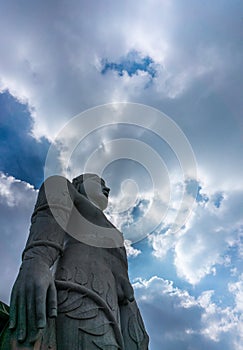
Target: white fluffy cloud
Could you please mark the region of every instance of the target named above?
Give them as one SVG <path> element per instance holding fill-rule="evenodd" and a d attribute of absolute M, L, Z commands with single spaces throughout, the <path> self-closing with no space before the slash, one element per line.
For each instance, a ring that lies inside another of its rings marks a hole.
<path fill-rule="evenodd" d="M 243 309 L 243 274 L 241 274 L 238 281 L 233 283 L 229 283 L 229 285 L 228 287 L 230 292 L 234 294 L 235 298 L 235 306 L 237 311 L 242 313 Z"/>
<path fill-rule="evenodd" d="M 226 252 L 232 247 L 237 247 L 237 253 L 240 258 L 241 252 L 242 222 L 242 192 L 232 191 L 233 192 L 224 193 L 220 204 L 215 201 L 215 195 L 211 196 L 206 204 L 199 203 L 196 208 L 192 218 L 184 230 L 174 235 L 167 234 L 151 235 L 150 240 L 154 251 L 154 255 L 158 258 L 164 258 L 168 250 L 174 251 L 174 262 L 178 276 L 186 280 L 192 284 L 196 284 L 200 282 L 202 278 L 209 274 L 217 274 L 217 264 L 231 264 L 230 257 Z"/>
<path fill-rule="evenodd" d="M 240 78 L 242 53 L 238 38 L 241 27 L 239 4 L 212 4 L 208 6 L 203 3 L 188 1 L 184 4 L 178 1 L 144 1 L 139 7 L 136 1 L 126 1 L 119 4 L 109 0 L 99 3 L 92 1 L 59 1 L 35 3 L 27 0 L 20 5 L 14 1 L 8 1 L 2 4 L 0 27 L 1 37 L 0 91 L 8 90 L 17 98 L 28 103 L 34 121 L 33 132 L 35 137 L 45 136 L 51 140 L 71 117 L 90 107 L 114 101 L 129 101 L 147 104 L 160 109 L 171 116 L 182 128 L 192 145 L 199 163 L 200 176 L 206 175 L 207 184 L 214 187 L 220 183 L 224 189 L 236 188 L 242 176 L 242 164 L 239 160 L 241 156 L 242 140 L 240 135 L 241 123 L 239 112 L 242 108 L 242 100 L 238 94 L 243 88 Z M 121 77 L 114 69 L 101 74 L 103 58 L 119 64 L 132 51 L 136 51 L 141 58 L 149 56 L 152 60 L 156 73 L 152 80 L 146 71 L 139 70 L 131 76 L 126 71 Z M 83 156 L 85 160 L 88 154 L 84 151 Z M 224 161 L 219 155 L 224 154 Z"/>
<path fill-rule="evenodd" d="M 115 100 L 134 100 L 160 106 L 161 99 L 179 97 L 198 81 L 211 78 L 211 88 L 222 84 L 222 80 L 226 80 L 230 70 L 230 61 L 238 59 L 230 52 L 229 39 L 233 48 L 237 49 L 234 37 L 236 28 L 230 26 L 231 32 L 221 25 L 219 33 L 221 41 L 217 42 L 216 29 L 223 23 L 230 24 L 228 13 L 214 3 L 209 8 L 203 4 L 187 3 L 193 10 L 187 12 L 187 7 L 176 1 L 144 1 L 140 7 L 135 1 L 118 4 L 108 0 L 103 3 L 91 1 L 80 2 L 72 1 L 61 1 L 34 3 L 27 1 L 20 5 L 12 0 L 2 4 L 1 29 L 1 39 L 0 44 L 2 48 L 0 76 L 1 90 L 8 89 L 14 96 L 29 103 L 35 123 L 34 132 L 36 136 L 44 135 L 52 139 L 64 122 L 74 115 L 89 107 Z M 140 71 L 131 77 L 125 74 L 121 77 L 112 71 L 105 75 L 100 74 L 101 60 L 105 58 L 117 62 L 133 49 L 153 59 L 157 74 L 150 89 L 145 88 L 148 81 L 146 73 Z M 193 12 L 201 14 L 196 22 Z M 232 14 L 237 13 L 237 7 L 231 7 Z M 208 27 L 202 30 L 206 22 Z"/>
<path fill-rule="evenodd" d="M 235 339 L 234 343 L 237 350 L 242 350 L 243 348 L 243 318 L 242 314 L 243 308 L 243 274 L 241 274 L 236 282 L 232 283 L 229 283 L 228 288 L 230 292 L 234 295 L 235 304 L 234 305 L 234 310 L 238 318 L 236 321 L 237 328 L 239 336 Z"/>
<path fill-rule="evenodd" d="M 178 348 L 189 349 L 192 344 L 195 349 L 203 349 L 207 348 L 212 349 L 237 350 L 241 349 L 239 340 L 241 336 L 240 327 L 240 314 L 233 308 L 217 306 L 212 300 L 214 292 L 209 290 L 204 292 L 197 297 L 194 297 L 184 290 L 174 287 L 173 282 L 155 276 L 148 280 L 138 279 L 134 283 L 135 292 L 149 332 L 151 344 L 151 348 L 157 349 L 161 348 L 172 349 Z M 156 305 L 156 312 L 152 311 Z"/>
<path fill-rule="evenodd" d="M 1 252 L 0 257 L 2 269 L 1 274 L 1 300 L 7 303 L 9 302 L 10 293 L 12 285 L 16 277 L 21 261 L 21 254 L 24 248 L 28 235 L 30 223 L 30 219 L 35 203 L 37 192 L 33 187 L 26 183 L 9 176 L 0 173 L 0 205 L 1 217 L 0 221 L 1 229 Z"/>
<path fill-rule="evenodd" d="M 139 255 L 140 253 L 141 255 L 141 251 L 140 250 L 135 248 L 131 245 L 131 241 L 127 240 L 125 240 L 124 243 L 126 250 L 128 258 L 129 257 L 135 257 Z"/>

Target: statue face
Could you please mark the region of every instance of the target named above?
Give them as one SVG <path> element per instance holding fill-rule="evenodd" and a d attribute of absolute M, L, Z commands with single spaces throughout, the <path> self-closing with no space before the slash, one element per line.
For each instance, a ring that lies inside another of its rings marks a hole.
<path fill-rule="evenodd" d="M 105 210 L 108 204 L 108 198 L 110 190 L 106 185 L 104 180 L 99 177 L 95 175 L 96 176 L 89 177 L 84 180 L 83 183 L 80 184 L 79 188 L 79 192 L 84 195 L 95 205 L 102 210 Z"/>

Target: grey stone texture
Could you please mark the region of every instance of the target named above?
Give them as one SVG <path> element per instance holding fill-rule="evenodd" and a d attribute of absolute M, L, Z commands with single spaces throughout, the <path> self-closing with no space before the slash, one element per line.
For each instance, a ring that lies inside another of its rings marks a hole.
<path fill-rule="evenodd" d="M 63 177 L 59 176 L 53 176 L 47 179 L 41 186 L 31 221 L 30 233 L 23 254 L 23 261 L 11 295 L 9 332 L 10 342 L 9 349 L 58 350 L 148 350 L 148 338 L 141 315 L 135 300 L 133 290 L 128 277 L 127 257 L 123 242 L 123 236 L 104 215 L 103 211 L 107 205 L 109 190 L 104 181 L 94 174 L 85 174 L 74 179 L 72 183 Z"/>

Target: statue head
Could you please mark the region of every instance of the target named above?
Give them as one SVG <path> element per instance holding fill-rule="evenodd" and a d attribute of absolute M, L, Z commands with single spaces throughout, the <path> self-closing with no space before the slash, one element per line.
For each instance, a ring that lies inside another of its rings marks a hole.
<path fill-rule="evenodd" d="M 96 206 L 102 210 L 105 210 L 108 204 L 108 198 L 110 190 L 106 185 L 104 180 L 97 175 L 95 174 L 90 173 L 86 173 L 79 176 L 73 179 L 72 182 L 77 191 L 86 197 Z"/>

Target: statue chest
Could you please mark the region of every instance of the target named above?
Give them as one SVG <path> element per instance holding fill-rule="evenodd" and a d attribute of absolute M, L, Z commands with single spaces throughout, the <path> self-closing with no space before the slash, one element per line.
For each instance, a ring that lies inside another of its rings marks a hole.
<path fill-rule="evenodd" d="M 104 250 L 78 243 L 79 244 L 74 244 L 65 249 L 63 254 L 58 263 L 55 275 L 55 281 L 62 281 L 62 288 L 73 289 L 77 292 L 90 294 L 92 299 L 93 293 L 105 301 L 111 310 L 115 310 L 117 307 L 117 289 L 115 279 L 111 267 L 113 263 L 111 257 Z"/>

